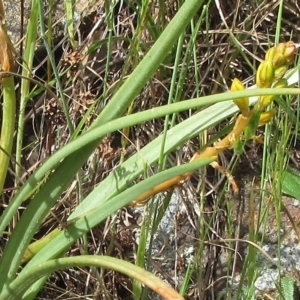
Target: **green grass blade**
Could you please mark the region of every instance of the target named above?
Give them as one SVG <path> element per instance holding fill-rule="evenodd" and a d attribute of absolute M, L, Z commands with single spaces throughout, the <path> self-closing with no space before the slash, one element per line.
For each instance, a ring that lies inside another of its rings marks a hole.
<path fill-rule="evenodd" d="M 140 92 L 147 82 L 163 61 L 167 54 L 171 51 L 173 46 L 190 21 L 190 20 L 196 12 L 202 5 L 204 1 L 195 0 L 191 0 L 185 2 L 166 28 L 161 34 L 156 42 L 146 55 L 142 61 L 134 70 L 129 78 L 124 83 L 116 93 L 112 99 L 104 109 L 97 119 L 94 125 L 95 126 L 102 124 L 118 116 L 122 115 L 131 103 Z"/>
<path fill-rule="evenodd" d="M 84 146 L 97 141 L 108 133 L 115 131 L 127 126 L 132 126 L 141 122 L 164 116 L 168 114 L 197 107 L 227 100 L 233 97 L 240 97 L 246 95 L 252 95 L 270 93 L 270 89 L 263 89 L 259 90 L 248 90 L 243 92 L 227 93 L 209 96 L 198 99 L 188 100 L 173 104 L 169 106 L 164 106 L 123 118 L 109 123 L 101 128 L 96 128 L 87 132 L 70 143 L 58 151 L 45 162 L 29 179 L 18 192 L 5 211 L 0 218 L 0 234 L 2 235 L 7 225 L 10 221 L 12 217 L 24 200 L 28 198 L 42 182 L 47 174 L 58 165 L 64 159 Z M 166 152 L 172 149 L 187 140 L 193 137 L 198 133 L 231 115 L 237 111 L 237 107 L 231 102 L 219 103 L 214 105 L 181 123 L 176 129 L 184 130 L 183 135 L 177 131 L 175 136 L 170 130 L 170 138 L 172 143 L 169 148 L 166 148 Z M 298 94 L 299 90 L 295 89 L 278 89 L 274 92 L 281 92 Z M 151 155 L 152 158 L 157 155 L 152 151 L 153 155 Z M 158 143 L 162 142 L 159 138 Z M 158 147 L 156 143 L 154 147 Z M 254 97 L 253 101 L 257 100 Z M 76 161 L 71 164 L 74 165 Z"/>
<path fill-rule="evenodd" d="M 23 293 L 40 278 L 53 272 L 72 267 L 94 266 L 100 268 L 104 268 L 120 272 L 130 277 L 140 281 L 144 284 L 158 293 L 165 299 L 172 300 L 184 300 L 181 296 L 167 284 L 149 272 L 126 261 L 107 256 L 85 256 L 81 256 L 57 259 L 45 262 L 28 270 L 18 277 L 10 286 L 6 287 L 0 299 L 12 300 L 21 299 Z"/>
<path fill-rule="evenodd" d="M 14 77 L 10 76 L 2 79 L 3 102 L 2 111 L 3 109 L 2 119 L 2 123 L 0 141 L 0 164 L 1 168 L 0 177 L 0 194 L 2 194 L 3 187 L 5 182 L 7 172 L 11 156 L 15 126 L 16 103 Z"/>
<path fill-rule="evenodd" d="M 66 13 L 66 26 L 69 37 L 69 40 L 71 45 L 73 49 L 76 49 L 76 45 L 74 33 L 75 32 L 74 23 L 74 9 L 75 1 L 73 0 L 64 0 L 65 9 Z"/>
<path fill-rule="evenodd" d="M 197 9 L 201 6 L 203 1 L 192 0 L 184 3 L 169 25 L 142 61 L 109 102 L 92 126 L 94 128 L 99 125 L 104 124 L 122 114 L 138 94 L 161 63 L 189 22 L 191 17 L 196 13 Z M 40 209 L 41 217 L 33 218 L 22 230 L 27 232 L 24 242 L 19 245 L 17 253 L 22 254 L 39 225 L 50 206 L 52 206 L 63 190 L 72 179 L 77 170 L 80 168 L 92 152 L 98 145 L 100 141 L 99 138 L 97 141 L 89 143 L 87 146 L 83 147 L 72 155 L 64 159 L 57 168 L 55 173 L 56 178 L 61 178 L 57 180 L 51 176 L 51 181 L 46 184 L 38 194 L 42 202 L 45 201 L 43 192 L 51 190 L 51 201 L 44 206 L 43 213 Z M 18 194 L 18 200 L 14 204 L 16 209 L 17 204 L 22 202 L 29 192 L 30 194 L 33 188 L 44 178 L 44 174 L 39 180 L 36 173 L 29 181 L 29 185 L 25 186 Z M 15 271 L 18 266 L 19 257 L 9 266 L 7 265 L 2 267 L 3 259 L 0 266 L 1 274 L 10 273 L 7 268 Z M 45 45 L 47 48 L 47 43 L 44 30 L 43 15 L 40 2 L 39 3 L 39 10 L 41 21 L 41 27 Z M 21 236 L 19 231 L 10 241 L 12 249 L 18 244 L 17 240 Z M 6 222 L 2 223 L 0 218 L 1 226 L 7 224 L 7 218 L 11 217 L 12 210 L 10 213 L 5 213 Z M 71 164 L 73 172 L 66 171 Z M 51 59 L 51 55 L 49 48 L 47 50 Z M 0 289 L 3 282 L 5 281 L 0 280 Z M 9 277 L 14 276 L 12 271 Z"/>
<path fill-rule="evenodd" d="M 175 176 L 181 174 L 197 169 L 213 161 L 210 157 L 197 162 L 190 163 L 172 168 L 159 173 L 133 186 L 126 189 L 126 190 L 104 203 L 101 203 L 91 211 L 89 211 L 78 217 L 69 221 L 70 226 L 67 230 L 63 232 L 55 238 L 34 257 L 25 267 L 22 272 L 26 272 L 26 270 L 39 263 L 48 259 L 56 257 L 66 250 L 78 238 L 112 214 L 125 205 L 132 201 L 142 193 Z M 34 294 L 40 289 L 38 283 L 37 286 L 33 287 L 30 292 Z M 99 199 L 96 194 L 95 197 Z M 33 299 L 30 297 L 26 299 Z"/>
<path fill-rule="evenodd" d="M 17 194 L 15 198 L 0 219 L 0 225 L 3 231 L 18 207 L 33 189 L 40 185 L 42 180 L 47 179 L 47 181 L 36 194 L 34 201 L 31 201 L 26 211 L 31 216 L 25 220 L 21 219 L 11 237 L 6 250 L 10 259 L 4 259 L 4 252 L 0 266 L 0 279 L 2 274 L 8 274 L 10 270 L 15 270 L 9 275 L 14 276 L 23 254 L 33 235 L 59 196 L 66 187 L 78 169 L 78 164 L 73 163 L 66 168 L 60 164 L 55 171 L 49 178 L 45 178 L 45 174 L 60 163 L 60 161 L 78 149 L 84 150 L 83 145 L 90 143 L 109 132 L 114 131 L 128 125 L 130 126 L 142 121 L 136 117 L 139 116 L 149 120 L 153 115 L 153 109 L 152 113 L 144 112 L 122 118 L 122 122 L 118 120 L 109 123 L 101 129 L 100 128 L 89 131 L 60 150 L 54 155 L 34 174 Z M 219 103 L 198 114 L 173 128 L 175 129 L 181 128 L 181 132 L 175 131 L 176 135 L 170 130 L 170 139 L 165 151 L 170 151 L 176 146 L 181 144 L 208 126 L 213 125 L 210 120 L 214 123 L 228 116 L 229 113 L 236 111 L 236 107 L 232 103 L 228 104 L 228 109 L 224 111 L 224 104 Z M 131 164 L 127 174 L 133 174 L 136 176 L 143 170 L 145 161 L 143 160 L 145 156 L 150 155 L 150 164 L 157 160 L 159 154 L 153 151 L 157 146 L 142 156 L 139 162 L 140 166 L 140 170 L 132 172 L 131 168 L 137 164 L 128 159 Z M 114 188 L 110 191 L 102 191 L 105 195 L 110 197 L 118 191 L 122 182 L 125 189 L 128 178 L 117 176 L 120 177 L 118 182 L 111 185 L 107 185 L 106 189 Z M 82 207 L 86 211 L 94 208 L 96 201 L 88 201 L 86 197 L 85 205 L 77 207 L 79 208 L 75 211 L 82 215 Z M 177 109 L 181 109 L 196 102 L 199 106 L 200 101 L 189 100 L 171 105 Z M 160 107 L 155 110 L 157 116 L 165 115 L 170 112 L 169 107 Z M 234 95 L 234 93 L 225 93 L 217 96 L 218 99 L 222 100 Z M 205 97 L 206 100 L 215 101 L 216 94 L 213 96 Z M 299 93 L 298 89 L 288 89 L 292 92 Z M 12 260 L 11 256 L 13 252 L 18 254 Z M 253 94 L 256 91 L 246 91 Z M 211 117 L 218 116 L 218 120 Z M 102 195 L 99 199 L 106 199 Z M 127 123 L 123 120 L 132 121 Z M 22 241 L 20 244 L 20 237 L 22 237 Z M 208 103 L 201 101 L 201 104 Z M 114 176 L 119 175 L 114 172 Z M 202 114 L 203 118 L 198 117 Z M 287 92 L 288 88 L 283 91 Z M 276 92 L 280 92 L 279 88 Z M 262 90 L 256 92 L 262 92 Z"/>
<path fill-rule="evenodd" d="M 38 0 L 32 0 L 31 5 L 31 11 L 30 18 L 28 22 L 26 34 L 24 51 L 22 67 L 22 72 L 20 106 L 18 116 L 18 126 L 16 148 L 16 166 L 15 168 L 16 178 L 19 178 L 21 170 L 21 162 L 22 148 L 24 132 L 24 125 L 25 111 L 27 102 L 30 98 L 28 97 L 29 93 L 30 85 L 30 80 L 29 80 L 32 70 L 33 60 L 35 51 L 38 23 Z"/>

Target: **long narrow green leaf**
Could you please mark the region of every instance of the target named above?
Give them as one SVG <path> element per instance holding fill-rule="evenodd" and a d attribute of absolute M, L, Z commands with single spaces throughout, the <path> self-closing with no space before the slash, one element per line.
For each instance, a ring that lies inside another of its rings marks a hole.
<path fill-rule="evenodd" d="M 129 187 L 123 192 L 112 198 L 108 201 L 100 204 L 92 210 L 87 212 L 68 223 L 71 223 L 68 229 L 60 234 L 55 238 L 36 255 L 25 267 L 20 274 L 24 272 L 40 262 L 56 257 L 66 250 L 78 238 L 122 207 L 128 204 L 144 192 L 173 177 L 199 168 L 200 167 L 206 165 L 214 160 L 216 158 L 208 158 L 172 168 L 159 173 L 131 187 Z M 32 286 L 26 299 L 33 299 L 33 295 L 39 290 L 39 282 L 36 285 Z"/>
<path fill-rule="evenodd" d="M 35 198 L 29 205 L 11 236 L 3 254 L 0 266 L 0 278 L 6 274 L 13 278 L 25 250 L 38 226 L 43 220 L 59 195 L 60 195 L 69 183 L 61 179 L 67 177 L 73 178 L 78 166 L 74 163 L 65 168 L 57 168 L 55 172 L 51 174 L 44 185 L 40 189 Z M 16 196 L 8 208 L 9 213 L 5 212 L 0 219 L 0 226 L 3 231 L 5 228 L 4 223 L 9 221 L 13 212 L 12 208 L 16 209 L 34 188 L 39 185 L 45 174 L 45 169 L 48 170 L 54 167 L 65 157 L 75 150 L 86 144 L 91 143 L 103 135 L 126 126 L 131 126 L 137 122 L 136 116 L 145 117 L 146 120 L 152 119 L 155 111 L 158 117 L 172 112 L 166 107 L 161 107 L 156 109 L 125 117 L 120 120 L 113 121 L 100 128 L 91 130 L 68 145 L 56 153 L 51 159 L 51 165 L 48 161 L 32 176 Z M 224 118 L 236 111 L 235 105 L 231 102 L 226 104 L 219 103 L 196 115 L 180 124 L 181 132 L 177 131 L 178 127 L 174 127 L 168 134 L 170 142 L 165 149 L 168 152 L 188 139 L 194 136 L 202 130 Z M 140 159 L 134 162 L 130 160 L 131 164 L 127 174 L 134 174 L 135 176 L 144 169 L 145 162 L 151 164 L 159 157 L 153 149 L 160 147 L 154 146 L 149 153 L 139 152 Z M 126 181 L 125 176 L 118 176 L 118 182 L 112 185 L 113 189 L 112 193 L 101 193 L 100 198 L 110 197 L 120 190 L 120 183 Z M 199 100 L 191 100 L 173 104 L 172 107 L 180 110 L 188 104 L 193 104 L 199 107 L 199 101 L 202 105 L 205 102 Z M 236 97 L 240 97 L 241 92 L 216 95 L 218 99 L 223 100 L 232 96 Z M 299 89 L 276 89 L 276 92 L 295 93 L 299 93 Z M 249 91 L 243 93 L 250 94 L 271 93 L 267 88 L 266 90 Z M 85 201 L 87 209 L 93 209 L 94 202 Z M 212 102 L 216 100 L 215 95 L 204 98 Z M 130 170 L 137 162 L 139 165 L 139 170 Z M 149 162 L 144 160 L 147 155 L 151 155 Z M 13 265 L 14 271 L 9 272 L 8 269 L 12 270 Z M 224 110 L 224 105 L 229 108 Z M 82 207 L 81 206 L 79 210 L 80 215 Z M 92 202 L 92 207 L 88 204 Z M 219 116 L 214 119 L 213 116 Z M 159 143 L 159 137 L 156 142 Z"/>
<path fill-rule="evenodd" d="M 69 37 L 69 40 L 73 49 L 76 49 L 76 44 L 74 35 L 75 31 L 74 20 L 74 0 L 65 0 L 64 2 L 66 14 L 66 26 Z"/>
<path fill-rule="evenodd" d="M 259 90 L 251 90 L 240 92 L 222 94 L 184 101 L 168 106 L 164 106 L 123 118 L 109 123 L 101 129 L 101 128 L 90 130 L 58 151 L 45 162 L 29 179 L 22 187 L 11 202 L 0 218 L 0 237 L 21 203 L 30 196 L 32 192 L 40 183 L 51 170 L 55 168 L 62 160 L 76 151 L 81 147 L 94 141 L 109 133 L 127 126 L 131 126 L 138 123 L 160 117 L 168 114 L 206 105 L 227 100 L 231 98 L 235 98 L 254 95 L 270 93 L 271 89 L 263 89 Z M 238 108 L 231 102 L 226 103 L 219 103 L 196 115 L 186 121 L 187 123 L 182 124 L 188 131 L 187 135 L 181 137 L 178 131 L 174 137 L 178 138 L 178 142 L 185 141 L 198 133 L 201 128 L 207 128 L 229 116 L 236 112 Z M 278 89 L 274 92 L 297 93 L 298 89 Z M 252 102 L 257 100 L 253 97 Z M 210 120 L 216 120 L 213 122 Z M 175 147 L 176 145 L 171 146 Z"/>
<path fill-rule="evenodd" d="M 38 186 L 48 173 L 52 170 L 64 159 L 85 145 L 97 140 L 109 133 L 124 128 L 122 127 L 132 126 L 139 123 L 166 115 L 171 113 L 189 109 L 195 107 L 199 107 L 202 105 L 208 105 L 219 100 L 219 102 L 230 98 L 233 94 L 227 94 L 204 97 L 200 99 L 189 100 L 167 106 L 164 106 L 129 116 L 113 121 L 102 127 L 91 130 L 74 140 L 58 151 L 45 162 L 27 181 L 18 192 L 0 218 L 0 235 L 2 235 L 6 227 L 22 202 L 29 197 L 34 189 Z M 230 103 L 220 103 L 211 107 L 205 112 L 200 112 L 198 116 L 195 116 L 186 121 L 191 124 L 190 132 L 194 133 L 197 128 L 204 128 L 212 125 L 210 118 L 207 118 L 208 115 L 217 122 L 237 111 L 237 109 L 231 101 Z M 178 141 L 183 141 L 184 136 L 180 136 L 178 132 L 175 137 L 178 137 Z M 240 97 L 241 92 L 237 92 L 237 97 Z M 191 135 L 187 135 L 186 138 L 191 137 Z M 187 129 L 190 126 L 185 125 Z"/>
<path fill-rule="evenodd" d="M 13 76 L 10 76 L 2 79 L 3 91 L 3 104 L 2 108 L 3 112 L 2 117 L 2 123 L 0 141 L 0 195 L 2 192 L 5 181 L 10 160 L 13 143 L 14 132 L 15 128 L 16 103 L 14 79 Z"/>
<path fill-rule="evenodd" d="M 130 76 L 116 93 L 113 98 L 103 110 L 93 125 L 97 126 L 113 119 L 117 116 L 122 115 L 131 103 L 140 92 L 147 82 L 157 69 L 178 39 L 181 34 L 189 23 L 191 19 L 202 5 L 204 0 L 191 0 L 185 2 L 166 28 L 161 34 L 157 41 L 145 56 L 142 61 L 134 70 Z"/>
<path fill-rule="evenodd" d="M 181 300 L 185 299 L 181 296 L 167 284 L 151 273 L 131 263 L 115 258 L 107 256 L 90 256 L 85 255 L 81 256 L 57 259 L 45 262 L 28 270 L 18 277 L 5 291 L 0 297 L 0 300 L 12 300 L 21 299 L 23 292 L 43 276 L 51 274 L 53 272 L 72 267 L 76 267 L 93 266 L 113 270 L 124 274 L 142 282 L 144 284 L 158 293 L 165 299 L 170 300 Z"/>
<path fill-rule="evenodd" d="M 2 258 L 0 265 L 0 291 L 8 278 L 12 279 L 14 277 L 22 256 L 31 239 L 46 215 L 55 202 L 70 182 L 76 173 L 101 141 L 99 140 L 87 144 L 89 145 L 82 147 L 71 156 L 64 159 L 57 168 L 54 174 L 51 174 L 50 179 L 39 191 L 35 200 L 30 203 L 29 208 L 32 203 L 40 201 L 43 202 L 38 211 L 35 210 L 36 206 L 31 206 L 32 220 L 24 219 L 25 221 L 19 222 L 17 233 L 12 235 L 6 248 L 16 253 L 15 258 L 9 264 Z M 138 94 L 159 66 L 163 61 L 168 52 L 172 49 L 173 45 L 203 2 L 198 0 L 186 1 L 171 21 L 169 25 L 159 38 L 136 69 L 121 87 L 94 123 L 93 128 L 105 123 L 121 115 Z M 31 188 L 27 186 L 28 193 L 37 186 L 40 180 L 32 177 L 28 181 Z M 18 200 L 14 203 L 21 202 L 20 196 L 26 197 L 26 187 L 18 195 Z M 3 217 L 5 218 L 10 215 L 8 213 Z M 22 236 L 22 242 L 20 242 L 20 236 Z M 8 223 L 4 222 L 5 227 Z"/>
<path fill-rule="evenodd" d="M 24 133 L 24 122 L 26 105 L 29 98 L 28 96 L 31 82 L 26 78 L 30 78 L 32 70 L 33 61 L 36 45 L 37 30 L 38 18 L 38 0 L 32 0 L 31 5 L 31 9 L 30 18 L 28 22 L 25 43 L 23 59 L 22 70 L 21 90 L 20 97 L 20 104 L 18 116 L 18 126 L 16 148 L 16 165 L 15 169 L 16 177 L 18 179 L 21 171 L 21 158 L 22 148 Z"/>
<path fill-rule="evenodd" d="M 284 172 L 284 176 L 282 184 L 282 192 L 295 198 L 300 201 L 300 192 L 299 188 L 300 184 L 300 171 L 298 170 L 289 168 Z"/>

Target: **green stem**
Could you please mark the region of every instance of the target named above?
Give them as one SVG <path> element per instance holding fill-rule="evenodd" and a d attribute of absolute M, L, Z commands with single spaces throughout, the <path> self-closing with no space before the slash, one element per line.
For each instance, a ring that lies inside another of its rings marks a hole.
<path fill-rule="evenodd" d="M 29 97 L 30 83 L 33 82 L 36 84 L 36 82 L 30 80 L 32 72 L 32 67 L 36 44 L 35 41 L 36 41 L 38 22 L 38 14 L 37 10 L 38 0 L 31 0 L 31 9 L 30 18 L 28 22 L 24 50 L 24 54 L 22 60 L 23 63 L 22 68 L 21 86 L 20 93 L 20 102 L 18 114 L 18 127 L 16 141 L 16 151 L 15 182 L 15 186 L 18 186 L 18 179 L 21 173 L 21 162 L 23 143 L 24 131 L 25 117 L 25 113 L 27 102 L 30 98 Z"/>
<path fill-rule="evenodd" d="M 0 164 L 1 168 L 0 177 L 0 193 L 2 193 L 9 164 L 10 159 L 12 150 L 13 141 L 15 125 L 16 102 L 13 75 L 2 79 L 3 91 L 3 112 L 1 133 L 0 144 Z"/>

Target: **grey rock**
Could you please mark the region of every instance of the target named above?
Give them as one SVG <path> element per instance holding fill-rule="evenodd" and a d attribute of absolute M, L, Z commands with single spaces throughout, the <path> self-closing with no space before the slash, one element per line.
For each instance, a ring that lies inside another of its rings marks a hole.
<path fill-rule="evenodd" d="M 30 16 L 31 0 L 16 1 L 8 0 L 2 0 L 5 12 L 5 16 L 7 29 L 9 35 L 14 45 L 17 45 L 21 38 L 21 17 L 22 5 L 24 5 L 23 11 L 24 15 L 23 23 L 24 25 L 24 30 L 26 29 L 26 25 Z M 103 4 L 105 0 L 77 0 L 75 6 L 75 10 L 80 17 L 84 17 L 90 14 Z M 63 25 L 64 11 L 64 0 L 54 0 L 54 6 L 52 11 L 54 15 L 54 23 L 57 23 L 58 26 Z M 45 15 L 49 14 L 49 0 L 44 0 L 44 7 Z"/>

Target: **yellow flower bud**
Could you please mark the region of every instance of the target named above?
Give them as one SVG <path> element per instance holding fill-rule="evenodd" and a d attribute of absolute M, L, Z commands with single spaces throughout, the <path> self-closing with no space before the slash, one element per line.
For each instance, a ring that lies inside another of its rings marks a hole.
<path fill-rule="evenodd" d="M 265 56 L 265 60 L 269 61 L 273 61 L 276 53 L 276 49 L 277 48 L 273 47 L 271 48 L 267 51 Z"/>
<path fill-rule="evenodd" d="M 275 68 L 290 64 L 294 59 L 295 54 L 297 49 L 296 50 L 296 46 L 293 41 L 290 41 L 286 43 L 281 43 L 276 46 L 275 49 L 276 55 L 273 56 L 273 64 Z"/>
<path fill-rule="evenodd" d="M 249 112 L 249 99 L 246 97 L 242 97 L 244 98 L 238 98 L 233 100 L 234 102 L 239 108 L 243 115 L 247 115 Z M 240 91 L 245 90 L 245 88 L 243 84 L 239 79 L 235 78 L 234 77 L 231 87 L 231 91 Z"/>
<path fill-rule="evenodd" d="M 284 76 L 288 69 L 288 64 L 284 64 L 286 65 L 283 65 L 279 67 L 275 68 L 274 77 L 275 80 L 279 80 L 280 79 Z"/>
<path fill-rule="evenodd" d="M 276 69 L 286 65 L 288 64 L 286 59 L 283 54 L 280 54 L 276 53 L 273 58 L 273 66 L 276 72 Z"/>
<path fill-rule="evenodd" d="M 274 80 L 274 70 L 273 65 L 271 61 L 263 61 L 259 66 L 257 71 L 256 78 L 256 83 L 258 87 L 262 88 L 266 88 L 271 87 Z"/>
<path fill-rule="evenodd" d="M 259 100 L 259 105 L 261 109 L 263 109 L 267 107 L 275 98 L 275 95 L 267 95 L 263 96 L 260 96 L 258 102 Z"/>
<path fill-rule="evenodd" d="M 259 103 L 259 107 L 263 110 L 265 108 L 275 99 L 276 95 L 266 95 L 264 96 L 260 96 L 258 101 Z M 288 84 L 286 79 L 284 78 L 283 78 L 279 80 L 271 87 L 276 88 L 283 88 L 287 87 Z"/>
<path fill-rule="evenodd" d="M 290 63 L 291 63 L 293 59 L 294 61 L 294 57 L 297 50 L 295 43 L 292 41 L 290 41 L 286 43 L 286 47 L 283 54 L 284 56 L 288 61 Z"/>
<path fill-rule="evenodd" d="M 273 87 L 276 88 L 284 88 L 288 86 L 288 82 L 286 78 L 282 78 L 280 79 L 275 83 Z"/>
<path fill-rule="evenodd" d="M 275 46 L 275 50 L 277 54 L 284 54 L 284 52 L 286 48 L 286 43 L 280 43 Z"/>
<path fill-rule="evenodd" d="M 262 126 L 268 123 L 273 118 L 275 114 L 275 110 L 274 109 L 264 112 L 261 113 L 259 121 L 259 126 Z"/>
<path fill-rule="evenodd" d="M 284 65 L 288 66 L 294 59 L 295 54 L 297 49 L 296 50 L 296 46 L 293 41 L 290 41 L 286 43 L 280 43 L 276 46 L 271 48 L 267 51 L 265 56 L 265 60 L 274 62 L 273 63 L 273 65 L 274 69 L 278 68 Z"/>

